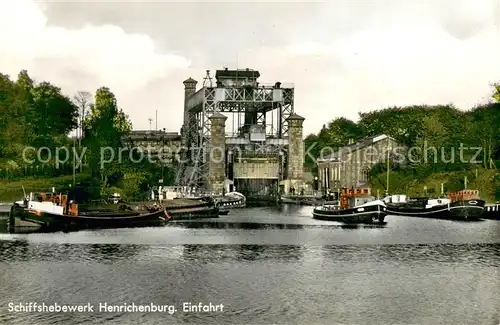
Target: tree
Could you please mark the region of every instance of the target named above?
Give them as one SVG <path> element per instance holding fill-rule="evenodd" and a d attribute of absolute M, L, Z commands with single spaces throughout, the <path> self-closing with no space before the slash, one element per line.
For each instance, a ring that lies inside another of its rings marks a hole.
<path fill-rule="evenodd" d="M 427 106 L 411 106 L 407 107 L 393 107 L 381 110 L 364 113 L 360 113 L 360 119 L 358 123 L 360 131 L 363 136 L 374 136 L 382 134 L 385 134 L 394 138 L 400 143 L 409 147 L 414 146 L 416 140 L 421 133 L 422 123 L 422 118 L 429 109 Z"/>
<path fill-rule="evenodd" d="M 61 93 L 61 89 L 47 82 L 42 82 L 34 87 L 32 91 L 34 106 L 34 113 L 31 120 L 32 126 L 38 136 L 37 145 L 53 145 L 50 141 L 54 136 L 66 134 L 77 127 L 78 108 L 69 98 Z"/>
<path fill-rule="evenodd" d="M 324 125 L 318 134 L 311 134 L 306 137 L 304 141 L 307 154 L 305 158 L 305 165 L 314 166 L 315 162 L 312 157 L 316 158 L 330 154 L 339 148 L 347 144 L 350 139 L 358 140 L 362 135 L 359 128 L 356 123 L 348 119 L 341 117 L 333 120 L 328 123 L 328 126 Z"/>
<path fill-rule="evenodd" d="M 89 92 L 83 91 L 78 91 L 76 95 L 73 96 L 73 100 L 75 104 L 78 108 L 78 125 L 79 129 L 78 132 L 79 144 L 81 147 L 81 139 L 83 136 L 83 122 L 85 119 L 89 111 L 91 103 L 92 96 Z"/>
<path fill-rule="evenodd" d="M 338 148 L 344 146 L 348 144 L 349 140 L 359 140 L 360 137 L 362 137 L 361 131 L 357 124 L 350 120 L 343 117 L 339 117 L 329 122 L 325 132 L 326 142 L 327 145 L 333 148 Z"/>
<path fill-rule="evenodd" d="M 31 141 L 33 133 L 28 122 L 31 115 L 32 106 L 31 105 L 31 96 L 29 92 L 29 87 L 21 82 L 12 82 L 8 76 L 0 74 L 0 157 L 11 159 L 20 160 L 21 153 L 25 145 Z M 20 78 L 27 77 L 26 80 L 30 80 L 26 73 L 20 73 Z"/>
<path fill-rule="evenodd" d="M 473 137 L 476 144 L 481 145 L 483 156 L 483 168 L 494 168 L 493 159 L 496 158 L 495 154 L 500 146 L 500 102 L 498 103 L 492 103 L 476 107 L 473 111 L 470 112 L 471 119 L 473 123 Z"/>
<path fill-rule="evenodd" d="M 90 150 L 90 163 L 93 177 L 100 177 L 103 182 L 107 182 L 106 178 L 111 175 L 107 171 L 111 171 L 111 174 L 116 174 L 111 166 L 109 166 L 101 171 L 101 165 L 105 159 L 108 160 L 120 150 L 123 137 L 131 130 L 132 126 L 126 114 L 122 110 L 118 109 L 116 98 L 109 88 L 102 87 L 97 90 L 95 95 L 94 104 L 90 106 L 90 111 L 84 122 L 85 136 L 85 140 Z M 104 151 L 107 156 L 101 156 L 104 147 L 110 148 Z"/>

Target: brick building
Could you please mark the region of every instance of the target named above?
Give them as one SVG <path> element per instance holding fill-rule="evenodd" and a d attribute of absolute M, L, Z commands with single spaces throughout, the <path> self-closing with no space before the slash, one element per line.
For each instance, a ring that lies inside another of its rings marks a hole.
<path fill-rule="evenodd" d="M 356 142 L 352 141 L 347 145 L 341 148 L 329 155 L 317 158 L 318 172 L 318 185 L 320 192 L 324 193 L 336 191 L 339 188 L 351 188 L 362 187 L 369 183 L 371 168 L 376 164 L 387 160 L 388 152 L 393 153 L 395 149 L 399 146 L 394 139 L 384 134 L 375 136 L 362 139 Z"/>

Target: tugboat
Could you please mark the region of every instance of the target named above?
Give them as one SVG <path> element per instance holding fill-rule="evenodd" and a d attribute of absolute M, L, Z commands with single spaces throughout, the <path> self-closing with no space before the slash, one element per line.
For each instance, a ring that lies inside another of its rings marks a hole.
<path fill-rule="evenodd" d="M 485 201 L 478 199 L 478 191 L 474 190 L 464 190 L 453 193 L 450 193 L 448 198 L 416 198 L 407 200 L 405 195 L 395 195 L 384 198 L 387 208 L 387 213 L 402 216 L 409 216 L 430 218 L 447 219 L 453 220 L 472 221 L 479 220 L 484 211 Z"/>
<path fill-rule="evenodd" d="M 385 204 L 382 200 L 379 200 L 372 196 L 369 188 L 359 188 L 355 189 L 343 189 L 340 194 L 340 199 L 336 205 L 329 203 L 316 208 L 313 211 L 313 218 L 321 220 L 334 221 L 353 224 L 353 223 L 362 224 L 383 224 L 385 217 L 387 214 Z"/>

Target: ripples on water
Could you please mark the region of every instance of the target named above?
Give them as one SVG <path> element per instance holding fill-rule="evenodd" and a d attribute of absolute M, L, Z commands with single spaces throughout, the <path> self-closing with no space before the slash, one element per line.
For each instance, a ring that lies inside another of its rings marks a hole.
<path fill-rule="evenodd" d="M 262 209 L 248 209 L 235 216 L 200 222 L 179 222 L 164 228 L 127 229 L 83 232 L 66 234 L 0 235 L 0 323 L 27 324 L 206 324 L 427 324 L 473 324 L 498 325 L 500 304 L 499 274 L 500 258 L 499 222 L 455 223 L 436 220 L 389 218 L 386 227 L 348 227 L 310 220 L 307 210 L 297 209 L 277 215 Z M 178 312 L 173 315 L 149 313 L 108 314 L 104 313 L 68 314 L 8 313 L 7 303 L 28 301 L 63 304 L 98 303 L 176 304 L 180 308 L 182 302 L 224 303 L 224 313 L 199 314 Z"/>

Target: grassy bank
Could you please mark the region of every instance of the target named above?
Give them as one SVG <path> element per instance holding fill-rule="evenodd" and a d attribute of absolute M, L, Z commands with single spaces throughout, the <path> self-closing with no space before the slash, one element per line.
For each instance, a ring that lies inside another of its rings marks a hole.
<path fill-rule="evenodd" d="M 22 199 L 23 195 L 23 185 L 26 193 L 40 191 L 50 191 L 53 187 L 57 188 L 66 187 L 73 183 L 73 175 L 68 176 L 46 178 L 39 178 L 30 177 L 22 179 L 10 181 L 6 180 L 0 180 L 0 202 L 11 202 Z M 79 182 L 88 179 L 88 175 L 84 174 L 78 174 L 75 181 Z"/>
<path fill-rule="evenodd" d="M 400 171 L 394 171 L 389 173 L 389 189 L 390 193 L 397 193 L 406 194 L 410 196 L 416 196 L 439 195 L 441 192 L 441 184 L 443 184 L 445 193 L 448 193 L 464 189 L 464 181 L 467 176 L 467 188 L 473 190 L 479 190 L 480 198 L 490 203 L 500 200 L 500 172 L 489 169 L 479 169 L 471 171 L 449 172 L 434 173 L 425 177 L 416 177 Z M 371 183 L 373 194 L 378 190 L 382 194 L 385 190 L 387 177 L 387 173 L 381 173 L 372 177 Z"/>

